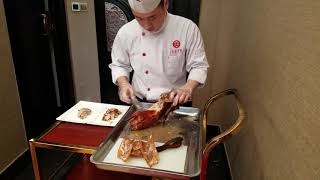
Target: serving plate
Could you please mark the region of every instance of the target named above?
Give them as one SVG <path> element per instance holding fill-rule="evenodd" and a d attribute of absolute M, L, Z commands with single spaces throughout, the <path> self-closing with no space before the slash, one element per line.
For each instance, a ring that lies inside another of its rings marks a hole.
<path fill-rule="evenodd" d="M 194 177 L 200 174 L 201 146 L 201 114 L 199 109 L 190 107 L 181 107 L 170 114 L 165 122 L 160 122 L 149 128 L 137 131 L 131 131 L 128 121 L 132 113 L 136 111 L 135 107 L 131 106 L 125 115 L 121 119 L 118 124 L 90 158 L 91 162 L 95 164 L 100 169 L 152 176 L 179 179 L 189 179 L 190 177 Z M 168 149 L 159 153 L 160 158 L 159 163 L 149 168 L 143 158 L 130 158 L 126 163 L 117 158 L 117 151 L 123 138 L 146 140 L 152 134 L 157 147 L 169 140 L 178 136 L 183 138 L 182 146 L 176 149 Z M 144 107 L 149 107 L 151 104 L 144 103 Z"/>
<path fill-rule="evenodd" d="M 128 110 L 130 106 L 117 105 L 113 104 L 109 104 L 93 102 L 85 101 L 80 101 L 68 110 L 58 117 L 57 116 L 56 120 L 69 122 L 95 125 L 104 126 L 109 126 L 114 127 L 120 120 Z M 108 121 L 103 121 L 102 119 L 104 115 L 105 112 L 111 108 L 117 108 L 121 113 L 118 117 L 112 120 Z M 91 114 L 86 117 L 86 118 L 82 119 L 78 117 L 78 110 L 82 108 L 88 108 L 91 110 Z"/>

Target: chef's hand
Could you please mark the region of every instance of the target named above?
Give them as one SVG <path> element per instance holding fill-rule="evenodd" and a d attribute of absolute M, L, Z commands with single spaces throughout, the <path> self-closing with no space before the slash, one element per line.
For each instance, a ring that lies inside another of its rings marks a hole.
<path fill-rule="evenodd" d="M 135 98 L 135 93 L 132 86 L 131 85 L 126 77 L 122 76 L 117 79 L 117 83 L 119 88 L 118 93 L 121 101 L 125 102 L 129 104 L 133 103 L 131 101 L 132 98 Z"/>
<path fill-rule="evenodd" d="M 174 89 L 170 94 L 170 98 L 173 102 L 173 106 L 175 106 L 179 104 L 183 104 L 187 102 L 192 100 L 192 90 L 190 89 L 184 88 L 180 88 L 178 89 Z"/>
<path fill-rule="evenodd" d="M 188 80 L 186 84 L 183 86 L 177 89 L 174 89 L 170 94 L 170 98 L 173 102 L 174 107 L 175 106 L 179 104 L 183 104 L 187 102 L 192 100 L 192 94 L 195 88 L 199 86 L 199 83 L 197 81 L 193 80 Z"/>

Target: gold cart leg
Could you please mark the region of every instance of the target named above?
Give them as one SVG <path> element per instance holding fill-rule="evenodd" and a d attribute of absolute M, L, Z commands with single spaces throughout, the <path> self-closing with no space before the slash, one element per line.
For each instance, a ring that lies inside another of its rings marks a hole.
<path fill-rule="evenodd" d="M 33 139 L 29 140 L 30 151 L 31 153 L 33 168 L 34 172 L 35 180 L 39 180 L 41 179 L 40 176 L 39 168 L 38 164 L 37 155 L 36 157 L 35 143 L 34 145 L 35 140 Z"/>

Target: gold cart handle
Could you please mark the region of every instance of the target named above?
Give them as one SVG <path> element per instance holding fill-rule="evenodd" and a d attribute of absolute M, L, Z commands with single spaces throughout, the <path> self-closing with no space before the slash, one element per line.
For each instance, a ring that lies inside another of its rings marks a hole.
<path fill-rule="evenodd" d="M 243 125 L 246 118 L 246 114 L 243 106 L 240 100 L 238 91 L 235 89 L 229 89 L 224 91 L 223 91 L 211 97 L 206 103 L 204 107 L 204 109 L 202 113 L 202 144 L 204 148 L 201 163 L 201 169 L 200 180 L 205 180 L 206 178 L 207 167 L 208 159 L 210 153 L 214 147 L 230 138 L 239 132 Z M 229 96 L 227 95 L 233 95 L 235 98 L 239 113 L 238 117 L 236 121 L 231 127 L 220 134 L 214 137 L 206 144 L 206 133 L 207 119 L 207 115 L 210 105 L 218 99 L 225 96 Z"/>

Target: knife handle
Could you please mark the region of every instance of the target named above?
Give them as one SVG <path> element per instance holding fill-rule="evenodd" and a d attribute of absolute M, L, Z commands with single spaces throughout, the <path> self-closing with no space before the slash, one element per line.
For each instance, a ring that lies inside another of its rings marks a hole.
<path fill-rule="evenodd" d="M 181 146 L 182 144 L 183 138 L 181 137 L 178 137 L 174 138 L 168 141 L 164 144 L 160 146 L 156 147 L 157 151 L 160 152 L 170 148 L 177 148 Z"/>

